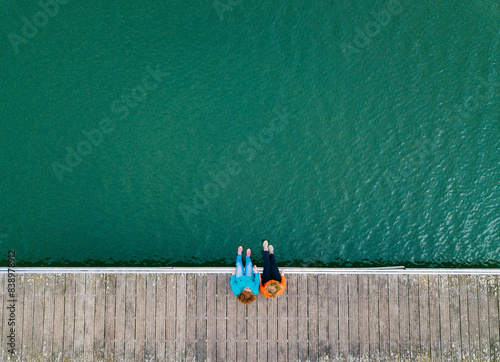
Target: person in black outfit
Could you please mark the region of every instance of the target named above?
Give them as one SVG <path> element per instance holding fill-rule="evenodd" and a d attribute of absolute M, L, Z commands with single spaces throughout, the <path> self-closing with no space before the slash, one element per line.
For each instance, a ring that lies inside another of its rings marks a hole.
<path fill-rule="evenodd" d="M 274 249 L 272 245 L 268 245 L 268 241 L 264 239 L 263 244 L 263 270 L 259 290 L 262 295 L 268 298 L 274 298 L 278 296 L 283 293 L 286 287 L 286 279 L 282 269 L 281 274 L 277 266 L 276 259 L 274 255 Z"/>
<path fill-rule="evenodd" d="M 262 285 L 266 284 L 269 280 L 274 280 L 280 283 L 281 281 L 281 275 L 279 270 L 277 266 L 277 262 L 273 250 L 269 253 L 269 248 L 273 249 L 273 247 L 268 245 L 268 241 L 264 239 L 263 244 L 263 271 L 261 275 L 261 281 Z"/>

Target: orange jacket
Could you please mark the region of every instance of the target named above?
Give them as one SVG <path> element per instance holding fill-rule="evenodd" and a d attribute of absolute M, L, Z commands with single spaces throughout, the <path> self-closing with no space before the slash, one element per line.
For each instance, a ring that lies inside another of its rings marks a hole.
<path fill-rule="evenodd" d="M 274 280 L 270 280 L 263 285 L 261 282 L 260 285 L 259 289 L 260 293 L 266 297 L 273 297 L 267 290 L 267 285 L 271 283 Z M 286 279 L 284 275 L 282 275 L 281 278 L 281 282 L 279 283 L 282 289 L 277 292 L 275 297 L 282 294 L 284 291 L 286 287 Z"/>

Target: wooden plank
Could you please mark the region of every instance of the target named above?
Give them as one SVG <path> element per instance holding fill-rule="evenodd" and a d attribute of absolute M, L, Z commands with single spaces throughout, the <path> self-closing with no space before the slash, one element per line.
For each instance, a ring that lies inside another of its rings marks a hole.
<path fill-rule="evenodd" d="M 298 279 L 296 274 L 291 274 L 287 276 L 287 314 L 288 318 L 287 322 L 288 338 L 288 360 L 293 361 L 298 361 L 298 305 L 297 301 L 298 285 Z"/>
<path fill-rule="evenodd" d="M 499 315 L 499 291 L 497 279 L 497 276 L 491 275 L 487 277 L 487 291 L 488 303 L 489 325 L 490 349 L 490 354 L 491 360 L 495 361 L 500 360 L 500 339 L 499 322 L 500 324 Z"/>
<path fill-rule="evenodd" d="M 358 277 L 358 298 L 359 320 L 358 327 L 359 331 L 360 347 L 360 360 L 365 361 L 369 360 L 370 353 L 369 334 L 369 289 L 368 276 L 365 274 L 360 274 Z"/>
<path fill-rule="evenodd" d="M 33 317 L 34 307 L 34 289 L 35 279 L 33 274 L 25 274 L 24 279 L 24 306 L 22 310 L 23 325 L 22 348 L 22 358 L 28 360 L 32 354 L 33 327 L 34 323 Z M 2 289 L 3 287 L 3 281 L 2 283 Z"/>
<path fill-rule="evenodd" d="M 257 307 L 258 319 L 257 323 L 258 333 L 258 344 L 257 351 L 258 361 L 267 361 L 267 349 L 268 351 L 267 338 L 268 322 L 267 318 L 268 316 L 267 314 L 268 298 L 263 297 L 257 299 Z"/>
<path fill-rule="evenodd" d="M 468 302 L 468 314 L 469 332 L 470 354 L 470 358 L 475 361 L 480 359 L 481 355 L 480 348 L 479 323 L 478 297 L 477 284 L 477 277 L 474 275 L 467 275 L 465 279 L 468 289 L 468 294 L 467 298 Z"/>
<path fill-rule="evenodd" d="M 64 307 L 65 285 L 65 274 L 56 274 L 54 280 L 54 306 L 53 343 L 53 353 L 51 357 L 54 360 L 61 360 L 63 355 L 64 329 Z"/>
<path fill-rule="evenodd" d="M 243 361 L 246 359 L 247 351 L 246 349 L 247 345 L 247 307 L 238 301 L 232 291 L 228 291 L 228 303 L 230 303 L 231 298 L 236 306 L 237 311 L 236 314 L 237 321 L 236 326 L 237 358 L 235 359 L 238 361 Z"/>
<path fill-rule="evenodd" d="M 167 285 L 167 274 L 156 274 L 156 300 L 155 305 L 156 309 L 155 314 L 156 319 L 155 322 L 155 329 L 156 341 L 155 352 L 157 361 L 162 361 L 166 360 L 166 309 L 167 291 L 166 293 Z"/>
<path fill-rule="evenodd" d="M 287 320 L 288 306 L 287 295 L 288 291 L 286 288 L 285 291 L 281 296 L 282 297 L 277 298 L 278 308 L 277 339 L 278 343 L 277 358 L 278 361 L 282 361 L 287 360 L 288 356 L 288 327 Z M 288 274 L 287 276 L 284 278 L 288 278 Z"/>
<path fill-rule="evenodd" d="M 339 290 L 339 275 L 330 274 L 332 275 L 328 275 L 328 287 L 329 293 L 328 308 L 329 314 L 328 323 L 329 345 L 328 343 L 329 358 L 334 360 L 339 357 Z"/>
<path fill-rule="evenodd" d="M 419 309 L 420 331 L 420 356 L 430 356 L 431 352 L 430 347 L 431 343 L 430 332 L 430 326 L 429 303 L 429 284 L 427 275 L 418 275 L 418 281 L 419 285 L 418 287 Z"/>
<path fill-rule="evenodd" d="M 224 275 L 226 282 L 226 297 L 227 319 L 227 361 L 237 361 L 237 335 L 240 321 L 243 325 L 247 324 L 245 320 L 240 320 L 237 315 L 237 303 L 241 304 L 235 297 L 229 285 L 230 281 L 230 275 Z"/>
<path fill-rule="evenodd" d="M 277 361 L 278 347 L 278 298 L 267 298 L 268 306 L 268 352 L 267 361 Z"/>
<path fill-rule="evenodd" d="M 319 333 L 318 318 L 319 311 L 318 310 L 318 282 L 317 275 L 313 274 L 309 274 L 307 277 L 307 284 L 308 306 L 308 326 L 309 356 L 308 356 L 310 360 L 318 360 Z"/>
<path fill-rule="evenodd" d="M 207 305 L 206 301 L 207 295 L 207 278 L 206 274 L 198 275 L 196 284 L 197 290 L 197 306 L 196 311 L 197 318 L 196 333 L 196 355 L 198 360 L 205 361 L 207 358 Z M 246 334 L 245 337 L 246 340 Z"/>
<path fill-rule="evenodd" d="M 440 317 L 440 310 L 439 275 L 429 275 L 428 278 L 429 308 L 430 342 L 430 355 L 433 360 L 442 360 L 441 345 L 441 333 L 440 326 L 441 322 Z"/>
<path fill-rule="evenodd" d="M 468 360 L 470 359 L 470 352 L 469 329 L 469 320 L 468 316 L 469 312 L 468 307 L 468 289 L 467 276 L 463 275 L 458 276 L 460 288 L 460 314 L 461 338 L 462 354 L 462 358 Z"/>
<path fill-rule="evenodd" d="M 380 342 L 379 346 L 380 350 L 380 359 L 389 359 L 390 355 L 390 332 L 389 309 L 389 297 L 388 274 L 380 274 L 379 277 L 379 287 L 378 291 L 379 295 L 379 328 Z"/>
<path fill-rule="evenodd" d="M 348 288 L 347 277 L 344 275 L 340 275 L 339 278 L 338 290 L 339 298 L 339 353 L 340 359 L 344 360 L 348 358 L 349 352 L 349 325 L 348 321 L 349 315 L 349 307 Z"/>
<path fill-rule="evenodd" d="M 488 360 L 490 357 L 490 350 L 489 327 L 488 302 L 488 291 L 487 280 L 485 275 L 477 276 L 478 290 L 478 298 L 479 320 L 479 327 L 480 349 L 481 354 L 480 357 L 481 360 Z"/>
<path fill-rule="evenodd" d="M 32 355 L 35 357 L 42 358 L 43 352 L 43 325 L 44 317 L 43 319 L 44 303 L 44 292 L 45 276 L 42 274 L 35 274 L 35 296 L 34 309 L 33 338 L 33 342 Z M 4 329 L 3 335 L 5 335 L 5 331 Z"/>
<path fill-rule="evenodd" d="M 92 274 L 88 273 L 85 278 L 85 301 L 84 332 L 84 360 L 87 361 L 93 359 L 94 335 L 94 314 L 95 310 L 96 278 L 96 274 Z"/>
<path fill-rule="evenodd" d="M 64 326 L 63 349 L 63 360 L 75 360 L 74 347 L 74 341 L 75 311 L 75 305 L 76 297 L 75 299 L 76 289 L 76 282 L 74 274 L 66 274 L 65 279 L 65 289 L 64 312 Z M 25 336 L 28 338 L 28 335 Z"/>
<path fill-rule="evenodd" d="M 8 278 L 8 274 L 1 273 L 0 276 L 0 292 L 3 297 L 0 301 L 0 307 L 2 311 L 5 311 L 7 304 L 7 298 L 2 294 L 9 291 L 7 289 L 9 283 Z M 0 319 L 0 342 L 2 347 L 5 346 L 6 341 L 7 337 L 5 337 L 11 333 L 8 333 L 8 322 L 6 322 L 2 316 Z M 0 348 L 0 359 L 5 360 L 10 353 L 7 352 L 6 348 Z M 10 295 L 9 298 L 10 300 Z"/>
<path fill-rule="evenodd" d="M 460 285 L 459 280 L 457 275 L 450 275 L 447 276 L 449 283 L 449 300 L 450 328 L 451 351 L 453 360 L 461 360 L 462 358 L 461 338 L 460 297 Z"/>
<path fill-rule="evenodd" d="M 23 351 L 22 347 L 24 342 L 23 338 L 24 336 L 24 325 L 23 314 L 25 294 L 25 282 L 27 275 L 23 273 L 15 276 L 16 289 L 14 294 L 16 302 L 15 311 L 15 315 L 14 319 L 11 315 L 10 305 L 9 300 L 12 300 L 10 296 L 9 284 L 12 284 L 7 272 L 5 273 L 4 280 L 6 282 L 5 286 L 0 283 L 0 287 L 2 291 L 5 291 L 4 304 L 0 303 L 0 308 L 5 311 L 5 318 L 3 322 L 8 324 L 14 322 L 15 324 L 8 327 L 14 328 L 16 337 L 14 344 L 15 356 L 22 360 Z M 10 343 L 7 336 L 11 334 L 9 332 L 7 335 L 3 336 L 2 341 L 8 355 L 11 355 L 8 350 L 12 347 L 6 343 Z M 59 350 L 62 350 L 62 344 Z"/>
<path fill-rule="evenodd" d="M 226 313 L 226 296 L 227 276 L 223 274 L 217 274 L 217 282 L 216 287 L 217 291 L 216 306 L 217 319 L 216 319 L 217 355 L 217 360 L 226 360 L 226 337 L 227 339 L 226 330 L 227 326 Z"/>
<path fill-rule="evenodd" d="M 115 314 L 116 292 L 116 274 L 106 273 L 104 281 L 105 295 L 104 336 L 104 360 L 109 361 L 115 359 L 115 322 L 116 318 Z"/>
<path fill-rule="evenodd" d="M 328 276 L 324 274 L 318 274 L 318 307 L 319 311 L 318 318 L 318 354 L 319 360 L 326 360 L 328 355 L 328 301 L 329 297 L 328 282 Z M 278 323 L 279 336 L 283 333 Z M 283 360 L 278 354 L 278 360 Z M 285 310 L 286 312 L 286 305 L 284 305 Z M 286 328 L 284 333 L 286 336 Z M 282 306 L 279 305 L 280 310 Z M 280 312 L 278 316 L 281 316 Z M 280 323 L 280 320 L 277 322 Z"/>
<path fill-rule="evenodd" d="M 176 318 L 177 316 L 176 331 L 176 341 L 175 346 L 176 350 L 175 353 L 176 361 L 183 360 L 185 359 L 186 335 L 186 310 L 187 306 L 186 299 L 186 274 L 177 274 L 177 299 L 176 303 L 177 311 Z"/>
<path fill-rule="evenodd" d="M 152 273 L 148 273 L 146 276 L 146 312 L 145 329 L 146 327 L 145 336 L 146 339 L 145 344 L 145 349 L 144 353 L 146 361 L 152 361 L 157 360 L 156 355 L 156 345 L 155 347 L 156 329 L 156 275 Z M 194 329 L 193 332 L 194 335 Z"/>
<path fill-rule="evenodd" d="M 86 274 L 75 274 L 76 291 L 75 296 L 75 315 L 74 338 L 74 347 L 75 359 L 83 360 L 84 354 L 84 336 L 85 332 L 84 328 L 85 318 L 85 302 Z"/>
<path fill-rule="evenodd" d="M 115 313 L 116 317 L 115 324 L 115 359 L 122 361 L 125 359 L 125 337 L 126 303 L 126 290 L 127 278 L 126 274 L 120 273 L 116 275 L 116 295 L 115 299 L 116 301 L 115 308 L 116 312 Z"/>
<path fill-rule="evenodd" d="M 1 345 L 0 352 L 0 360 L 3 361 L 9 359 L 17 359 L 19 352 L 19 338 L 17 330 L 15 332 L 15 353 L 11 354 L 7 349 L 8 337 L 11 333 L 10 329 L 13 327 L 9 326 L 10 310 L 8 309 L 13 302 L 15 305 L 15 309 L 14 313 L 16 318 L 16 323 L 18 320 L 18 306 L 19 298 L 18 287 L 20 279 L 15 270 L 10 277 L 8 271 L 5 273 L 0 273 L 0 296 L 2 297 L 0 303 L 1 312 L 0 317 L 0 341 Z"/>
<path fill-rule="evenodd" d="M 297 279 L 298 281 L 298 343 L 298 353 L 300 361 L 305 361 L 309 355 L 308 344 L 308 325 L 307 294 L 307 275 L 303 274 L 299 274 Z"/>
<path fill-rule="evenodd" d="M 419 275 L 409 275 L 409 287 L 408 291 L 409 295 L 410 329 L 410 342 L 411 358 L 416 360 L 420 356 L 422 351 L 420 338 L 420 318 L 419 314 L 420 310 L 419 305 Z"/>
<path fill-rule="evenodd" d="M 176 303 L 177 299 L 176 292 L 177 285 L 176 284 L 176 274 L 169 274 L 166 278 L 167 282 L 166 287 L 166 349 L 165 361 L 174 361 L 175 359 L 176 319 Z"/>
<path fill-rule="evenodd" d="M 2 297 L 0 301 L 0 307 L 3 312 L 7 305 L 7 299 L 5 294 L 3 293 L 7 292 L 8 282 L 8 273 L 0 273 L 0 294 Z M 8 322 L 4 321 L 3 315 L 0 319 L 0 345 L 4 347 L 7 339 L 7 334 L 8 336 L 7 330 L 3 331 L 8 328 Z M 0 348 L 0 360 L 7 359 L 10 355 L 6 348 Z"/>
<path fill-rule="evenodd" d="M 0 342 L 2 347 L 0 349 L 0 360 L 3 361 L 9 359 L 17 359 L 19 352 L 18 337 L 16 332 L 15 341 L 15 354 L 12 355 L 7 349 L 7 344 L 8 336 L 11 333 L 8 319 L 10 318 L 10 312 L 7 308 L 12 302 L 12 297 L 15 301 L 15 305 L 16 309 L 19 297 L 17 286 L 19 282 L 19 275 L 14 271 L 9 279 L 9 271 L 5 273 L 0 273 L 0 294 L 1 298 L 0 303 L 1 312 L 0 317 Z M 12 290 L 10 284 L 15 284 L 15 291 Z M 17 308 L 14 314 L 19 314 Z M 16 322 L 18 317 L 16 316 Z"/>
<path fill-rule="evenodd" d="M 380 356 L 380 350 L 379 323 L 379 294 L 378 277 L 375 275 L 368 275 L 368 286 L 369 298 L 368 302 L 369 314 L 369 334 L 370 356 L 370 360 L 378 360 Z"/>
<path fill-rule="evenodd" d="M 125 311 L 125 360 L 134 360 L 135 356 L 135 346 L 134 342 L 135 338 L 135 331 L 136 325 L 135 321 L 136 315 L 136 288 L 137 274 L 128 273 L 126 277 Z"/>
<path fill-rule="evenodd" d="M 439 302 L 440 324 L 440 341 L 442 349 L 442 360 L 452 360 L 451 332 L 450 307 L 449 284 L 447 275 L 440 275 L 438 280 L 439 284 Z"/>
<path fill-rule="evenodd" d="M 247 306 L 246 305 L 248 319 L 247 320 L 247 335 L 246 339 L 247 343 L 246 352 L 247 354 L 246 359 L 248 362 L 252 361 L 257 361 L 258 359 L 257 349 L 258 327 L 258 313 L 257 315 L 258 302 L 255 302 Z"/>
<path fill-rule="evenodd" d="M 196 296 L 197 280 L 197 274 L 187 274 L 186 279 L 187 284 L 186 289 L 186 298 L 187 302 L 186 309 L 186 360 L 191 361 L 195 360 L 196 356 L 196 327 L 197 317 L 196 304 L 197 300 Z"/>
<path fill-rule="evenodd" d="M 13 302 L 8 302 L 8 300 L 12 300 L 10 294 L 3 294 L 5 293 L 9 293 L 8 288 L 12 288 L 8 284 L 16 284 L 16 288 L 19 281 L 18 275 L 15 275 L 15 270 L 10 277 L 10 282 L 8 273 L 0 273 L 0 293 L 3 297 L 0 303 L 0 307 L 2 311 L 6 311 L 7 305 Z M 0 340 L 2 348 L 0 348 L 0 357 L 1 361 L 6 360 L 12 356 L 5 347 L 7 342 L 7 337 L 10 333 L 10 327 L 7 320 L 6 315 L 2 314 L 0 318 L 0 329 L 1 333 Z M 18 298 L 17 289 L 15 292 L 11 290 L 12 296 L 14 299 Z M 17 341 L 17 335 L 16 337 L 16 343 Z M 13 355 L 16 356 L 17 353 Z M 16 303 L 17 306 L 17 300 Z"/>
<path fill-rule="evenodd" d="M 399 322 L 400 336 L 400 356 L 402 360 L 409 360 L 411 356 L 410 333 L 410 321 L 409 298 L 409 275 L 398 275 L 398 282 Z"/>
<path fill-rule="evenodd" d="M 349 348 L 350 358 L 354 358 L 357 361 L 360 357 L 360 352 L 359 329 L 359 303 L 358 280 L 358 275 L 352 274 L 347 276 L 349 299 L 348 297 L 349 309 L 349 318 L 348 322 L 349 326 Z"/>
<path fill-rule="evenodd" d="M 146 330 L 146 274 L 141 273 L 136 275 L 136 319 L 135 342 L 135 360 L 145 360 L 146 358 L 145 348 Z"/>
<path fill-rule="evenodd" d="M 398 286 L 398 275 L 388 275 L 388 292 L 389 294 L 388 299 L 389 307 L 388 305 L 389 321 L 389 341 L 390 339 L 389 347 L 390 359 L 394 360 L 398 359 L 400 355 L 399 344 L 399 305 L 398 297 L 399 299 Z"/>
<path fill-rule="evenodd" d="M 106 289 L 106 278 L 105 274 L 96 274 L 96 283 L 95 287 L 96 291 L 95 312 L 94 331 L 94 341 L 93 356 L 94 360 L 104 360 L 104 350 L 105 346 L 104 341 L 105 319 L 105 307 L 106 297 L 105 293 Z"/>
<path fill-rule="evenodd" d="M 19 302 L 20 296 L 19 292 L 20 276 L 22 276 L 15 271 L 10 273 L 9 273 L 8 269 L 6 273 L 0 273 L 0 306 L 1 310 L 0 319 L 0 341 L 1 345 L 0 352 L 0 361 L 11 360 L 17 360 L 22 353 L 19 342 L 19 333 L 17 329 L 20 315 L 19 310 Z M 10 328 L 14 328 L 14 332 L 15 336 L 13 341 L 12 337 L 8 337 L 12 333 Z M 14 343 L 14 346 L 8 346 L 7 343 Z M 11 305 L 14 304 L 14 310 L 11 311 Z M 14 353 L 8 352 L 14 347 Z M 13 322 L 16 324 L 12 326 L 8 324 Z"/>
<path fill-rule="evenodd" d="M 206 300 L 207 306 L 207 361 L 217 361 L 217 342 L 216 344 L 217 337 L 216 314 L 217 313 L 216 286 L 216 282 L 217 282 L 215 274 L 207 274 L 207 296 Z"/>

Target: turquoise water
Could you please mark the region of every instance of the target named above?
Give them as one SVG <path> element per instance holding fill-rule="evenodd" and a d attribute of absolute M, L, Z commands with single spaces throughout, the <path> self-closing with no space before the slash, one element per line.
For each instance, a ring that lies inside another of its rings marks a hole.
<path fill-rule="evenodd" d="M 477 267 L 500 267 L 500 141 L 499 104 L 500 6 L 494 1 L 415 3 L 405 1 L 321 2 L 252 2 L 226 1 L 112 2 L 71 0 L 43 9 L 34 2 L 12 0 L 0 3 L 2 39 L 0 43 L 0 243 L 6 266 L 7 251 L 15 248 L 18 266 L 43 265 L 149 265 L 229 265 L 239 244 L 252 248 L 257 258 L 261 240 L 267 237 L 275 247 L 279 262 L 285 266 L 379 266 L 383 265 Z"/>

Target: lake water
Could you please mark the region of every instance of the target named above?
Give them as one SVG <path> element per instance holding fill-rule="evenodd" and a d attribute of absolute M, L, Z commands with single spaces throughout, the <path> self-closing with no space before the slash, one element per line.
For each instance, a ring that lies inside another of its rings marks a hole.
<path fill-rule="evenodd" d="M 252 247 L 257 265 L 262 238 L 274 245 L 281 266 L 349 266 L 500 267 L 500 130 L 499 113 L 500 7 L 495 0 L 418 3 L 406 1 L 368 1 L 272 2 L 215 1 L 115 2 L 65 0 L 62 4 L 7 0 L 0 3 L 2 38 L 0 45 L 0 243 L 6 266 L 8 250 L 16 250 L 18 266 L 87 266 L 232 265 L 237 246 Z"/>

